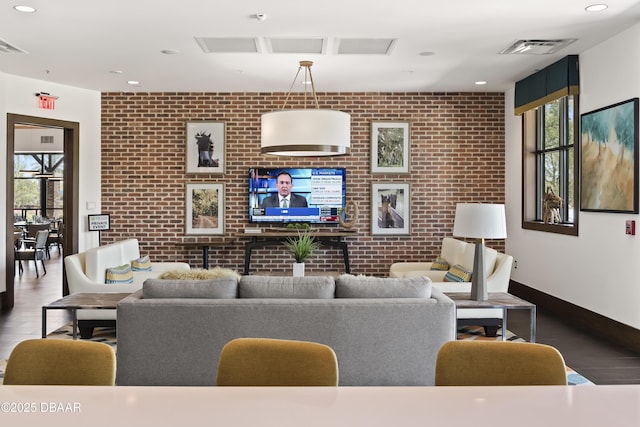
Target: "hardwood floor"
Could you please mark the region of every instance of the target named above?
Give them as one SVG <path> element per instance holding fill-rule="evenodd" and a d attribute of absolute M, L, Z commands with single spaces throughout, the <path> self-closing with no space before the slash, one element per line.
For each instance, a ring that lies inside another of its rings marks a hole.
<path fill-rule="evenodd" d="M 537 331 L 537 342 L 554 346 L 562 353 L 568 365 L 596 384 L 640 384 L 640 355 L 618 345 L 613 344 L 604 339 L 594 336 L 587 330 L 577 328 L 548 313 L 542 308 L 538 306 Z M 41 337 L 41 306 L 62 297 L 62 257 L 55 248 L 51 253 L 51 259 L 46 261 L 47 274 L 36 278 L 32 261 L 26 264 L 22 277 L 15 276 L 15 305 L 13 309 L 0 313 L 0 359 L 6 359 L 15 345 L 22 340 Z M 527 339 L 529 332 L 528 310 L 514 310 L 509 313 L 509 330 Z M 47 331 L 50 332 L 70 322 L 72 317 L 66 310 L 50 310 L 48 314 Z"/>
<path fill-rule="evenodd" d="M 537 342 L 554 346 L 561 352 L 567 365 L 596 384 L 602 385 L 609 384 L 640 384 L 640 354 L 596 336 L 586 329 L 578 328 L 547 312 L 539 306 L 537 312 Z M 527 338 L 529 334 L 529 313 L 525 310 L 513 310 L 509 313 L 508 328 L 517 335 Z"/>
<path fill-rule="evenodd" d="M 0 312 L 0 359 L 6 359 L 16 344 L 26 339 L 40 338 L 42 333 L 42 306 L 57 299 L 62 297 L 62 257 L 57 249 L 51 249 L 50 253 L 51 259 L 45 259 L 47 274 L 43 275 L 40 267 L 40 278 L 36 278 L 35 269 L 32 261 L 23 262 L 24 271 L 21 277 L 17 273 L 14 281 L 15 291 L 15 303 L 13 309 Z M 49 310 L 47 314 L 47 331 L 50 332 L 70 322 L 72 317 L 67 310 Z"/>

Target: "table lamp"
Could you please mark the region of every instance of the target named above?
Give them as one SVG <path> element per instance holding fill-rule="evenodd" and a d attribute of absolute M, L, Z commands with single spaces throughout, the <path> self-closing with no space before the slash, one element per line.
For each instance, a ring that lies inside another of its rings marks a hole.
<path fill-rule="evenodd" d="M 504 204 L 458 203 L 456 207 L 453 235 L 457 237 L 472 238 L 476 239 L 473 270 L 472 275 L 471 300 L 482 301 L 487 300 L 488 296 L 484 258 L 484 239 L 502 239 L 507 238 L 505 212 Z"/>

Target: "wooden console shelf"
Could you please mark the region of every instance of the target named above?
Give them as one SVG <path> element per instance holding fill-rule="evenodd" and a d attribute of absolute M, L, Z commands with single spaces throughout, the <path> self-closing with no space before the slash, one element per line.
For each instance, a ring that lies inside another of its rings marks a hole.
<path fill-rule="evenodd" d="M 280 231 L 264 231 L 260 233 L 250 233 L 244 232 L 237 235 L 238 237 L 251 239 L 245 244 L 245 253 L 244 270 L 243 274 L 248 275 L 250 271 L 250 267 L 251 257 L 253 249 L 280 244 L 289 237 L 294 237 L 298 236 L 298 230 L 284 230 Z M 322 244 L 326 246 L 337 248 L 342 250 L 343 257 L 346 273 L 350 273 L 350 269 L 348 249 L 348 244 L 342 238 L 355 235 L 355 231 L 309 231 L 309 234 L 316 238 Z"/>

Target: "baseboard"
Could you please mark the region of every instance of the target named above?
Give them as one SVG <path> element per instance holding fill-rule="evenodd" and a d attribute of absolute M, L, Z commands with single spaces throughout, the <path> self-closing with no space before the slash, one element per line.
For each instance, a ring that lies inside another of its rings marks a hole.
<path fill-rule="evenodd" d="M 593 334 L 611 342 L 620 345 L 637 352 L 640 352 L 640 330 L 634 328 L 558 298 L 527 286 L 512 280 L 511 279 L 508 292 L 535 304 L 540 308 L 544 309 L 561 318 L 568 323 L 580 327 L 588 328 Z"/>

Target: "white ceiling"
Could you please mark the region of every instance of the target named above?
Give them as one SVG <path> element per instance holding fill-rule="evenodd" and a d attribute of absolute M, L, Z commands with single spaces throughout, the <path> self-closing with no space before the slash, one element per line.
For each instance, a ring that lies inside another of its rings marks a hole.
<path fill-rule="evenodd" d="M 610 7 L 602 12 L 586 12 L 585 7 L 599 0 L 401 0 L 325 0 L 316 2 L 281 0 L 182 0 L 178 1 L 138 0 L 14 0 L 0 5 L 0 39 L 27 53 L 0 53 L 0 72 L 101 91 L 287 92 L 301 60 L 315 61 L 312 70 L 318 92 L 485 91 L 505 91 L 516 81 L 568 54 L 578 54 L 640 21 L 640 0 L 605 0 Z M 497 53 L 519 39 L 578 39 L 573 43 L 551 55 L 501 55 Z M 196 38 L 255 38 L 261 53 L 205 53 Z M 324 53 L 268 53 L 267 38 L 320 38 L 326 47 Z M 336 54 L 336 48 L 340 39 L 396 39 L 389 54 Z M 27 4 L 37 8 L 37 13 L 27 14 L 15 11 L 12 5 Z M 128 80 L 141 81 L 137 86 L 127 85 Z M 266 14 L 266 20 L 256 19 L 256 14 Z M 484 86 L 474 85 L 479 80 L 488 81 Z M 36 89 L 47 92 L 46 84 Z"/>

